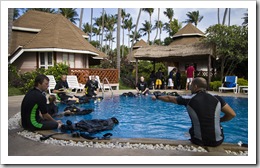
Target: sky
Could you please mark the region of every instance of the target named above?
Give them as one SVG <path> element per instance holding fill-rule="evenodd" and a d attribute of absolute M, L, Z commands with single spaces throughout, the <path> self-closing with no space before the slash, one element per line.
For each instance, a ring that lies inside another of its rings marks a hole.
<path fill-rule="evenodd" d="M 197 28 L 201 30 L 203 32 L 205 32 L 208 27 L 210 26 L 218 23 L 217 12 L 217 8 L 172 8 L 174 11 L 174 18 L 181 22 L 182 22 L 189 18 L 185 15 L 189 12 L 195 11 L 199 11 L 199 14 L 204 17 L 203 18 L 198 24 Z M 245 21 L 241 18 L 244 17 L 244 13 L 247 13 L 247 8 L 231 8 L 231 12 L 230 23 L 232 25 L 242 25 L 243 21 Z M 136 24 L 137 16 L 138 18 L 139 8 L 122 8 L 124 9 L 126 13 L 130 13 L 130 14 L 133 19 L 133 24 Z M 84 8 L 83 13 L 83 19 L 82 23 L 89 23 L 90 25 L 91 13 L 91 8 Z M 145 20 L 149 21 L 149 14 L 146 12 L 142 11 L 138 26 L 138 29 L 140 29 L 145 21 Z M 169 22 L 169 20 L 166 15 L 163 14 L 164 11 L 166 11 L 166 8 L 160 8 L 160 19 L 163 23 L 168 22 Z M 100 17 L 102 14 L 102 8 L 93 8 L 93 18 Z M 155 25 L 155 21 L 158 20 L 158 8 L 154 8 L 154 11 L 152 15 L 152 25 L 154 26 Z M 111 14 L 113 15 L 117 14 L 118 10 L 117 8 L 104 8 L 104 9 L 107 14 Z M 220 8 L 220 20 L 222 24 L 222 22 L 225 8 Z M 124 35 L 125 33 L 124 40 L 124 44 L 127 46 L 128 42 L 127 30 L 125 30 Z M 150 37 L 150 41 L 154 39 L 156 34 L 156 30 L 152 30 Z M 168 33 L 165 32 L 167 31 L 163 31 L 161 36 L 161 40 L 164 40 L 164 38 L 168 37 Z M 145 41 L 149 40 L 148 39 L 147 35 L 140 38 L 144 40 Z M 77 8 L 77 12 L 80 17 L 81 9 L 81 8 Z M 182 23 L 182 27 L 183 27 L 188 23 Z M 228 23 L 228 17 L 227 15 L 226 24 Z M 94 38 L 93 36 L 92 40 L 96 40 L 95 36 Z M 79 26 L 79 23 L 77 22 L 76 26 Z M 116 32 L 114 32 L 114 37 L 116 36 Z M 96 22 L 93 19 L 92 23 Z M 122 38 L 122 33 L 121 35 L 121 40 Z M 156 37 L 159 38 L 159 35 Z M 115 43 L 113 46 L 115 47 Z M 121 43 L 122 45 L 122 40 Z"/>

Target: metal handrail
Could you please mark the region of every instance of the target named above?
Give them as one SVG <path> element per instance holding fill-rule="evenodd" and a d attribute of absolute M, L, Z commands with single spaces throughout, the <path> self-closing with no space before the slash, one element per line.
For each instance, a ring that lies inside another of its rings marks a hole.
<path fill-rule="evenodd" d="M 109 82 L 107 78 L 106 77 L 103 79 L 103 83 L 101 84 L 103 84 L 102 89 L 102 96 L 104 99 L 104 81 L 106 80 L 107 83 L 109 87 L 109 89 L 111 92 L 111 97 L 113 97 L 113 92 L 112 87 L 111 87 Z"/>

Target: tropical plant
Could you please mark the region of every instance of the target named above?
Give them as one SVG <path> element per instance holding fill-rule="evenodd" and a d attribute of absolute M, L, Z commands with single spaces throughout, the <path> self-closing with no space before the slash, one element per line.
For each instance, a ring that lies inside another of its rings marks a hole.
<path fill-rule="evenodd" d="M 122 26 L 122 45 L 124 45 L 124 30 L 127 29 L 126 23 L 127 25 L 127 20 L 130 16 L 130 13 L 126 13 L 124 9 L 121 10 L 121 16 L 122 24 L 121 28 Z M 123 55 L 123 51 L 124 52 L 122 47 L 122 54 L 120 55 Z"/>
<path fill-rule="evenodd" d="M 150 23 L 150 21 L 149 23 L 146 19 L 145 22 L 146 23 L 142 23 L 143 27 L 138 30 L 142 33 L 142 36 L 148 35 L 147 43 L 151 42 L 150 41 L 150 34 L 152 29 L 152 25 Z"/>
<path fill-rule="evenodd" d="M 88 24 L 90 23 L 84 23 L 82 27 L 83 32 L 87 33 L 89 37 L 90 35 L 91 37 L 91 25 Z"/>
<path fill-rule="evenodd" d="M 217 24 L 213 26 L 210 26 L 206 31 L 206 37 L 204 41 L 209 44 L 216 47 L 216 55 L 218 59 L 219 57 L 220 63 L 221 75 L 221 79 L 223 79 L 223 76 L 232 75 L 233 75 L 233 72 L 237 65 L 248 58 L 248 28 L 244 26 L 238 26 L 234 25 L 232 26 L 228 26 Z"/>
<path fill-rule="evenodd" d="M 244 13 L 244 17 L 241 18 L 245 20 L 244 21 L 242 24 L 244 26 L 248 26 L 248 12 L 246 13 Z"/>
<path fill-rule="evenodd" d="M 18 8 L 14 8 L 13 20 L 15 20 L 20 17 L 20 9 Z"/>
<path fill-rule="evenodd" d="M 166 8 L 166 11 L 163 12 L 165 16 L 166 14 L 167 18 L 168 16 L 169 22 L 171 22 L 174 16 L 174 10 L 171 8 Z"/>
<path fill-rule="evenodd" d="M 130 48 L 130 34 L 131 30 L 136 26 L 134 24 L 133 26 L 132 17 L 128 18 L 130 19 L 125 20 L 125 25 L 128 31 L 128 48 Z"/>
<path fill-rule="evenodd" d="M 199 11 L 191 11 L 193 12 L 189 12 L 186 14 L 188 18 L 185 22 L 184 20 L 183 23 L 194 23 L 196 28 L 198 24 L 203 18 L 203 16 L 200 16 Z"/>
<path fill-rule="evenodd" d="M 161 37 L 163 25 L 162 21 L 158 20 L 160 21 L 157 20 L 155 23 L 155 27 L 154 25 L 153 30 L 156 29 L 160 30 L 159 31 L 159 41 L 161 41 Z M 156 36 L 154 42 L 155 43 L 157 35 Z M 157 44 L 160 45 L 160 44 L 161 43 Z"/>
<path fill-rule="evenodd" d="M 69 20 L 73 23 L 76 24 L 76 21 L 79 20 L 78 15 L 76 11 L 76 8 L 59 8 L 59 11 L 58 12 L 63 15 L 63 16 Z"/>

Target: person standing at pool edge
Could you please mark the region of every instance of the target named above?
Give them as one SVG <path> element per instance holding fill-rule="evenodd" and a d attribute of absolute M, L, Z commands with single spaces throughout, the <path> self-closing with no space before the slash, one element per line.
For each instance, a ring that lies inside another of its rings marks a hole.
<path fill-rule="evenodd" d="M 152 97 L 153 100 L 160 100 L 186 106 L 189 115 L 192 123 L 192 125 L 189 131 L 191 137 L 190 140 L 192 143 L 203 146 L 217 146 L 221 145 L 224 140 L 224 135 L 223 130 L 220 123 L 222 122 L 229 121 L 237 115 L 234 111 L 221 97 L 216 95 L 214 96 L 206 92 L 207 83 L 205 79 L 200 77 L 196 77 L 192 82 L 191 85 L 191 90 L 192 96 L 177 96 L 179 97 L 171 96 L 161 96 L 158 94 Z M 220 117 L 221 110 L 224 114 L 224 117 Z"/>
<path fill-rule="evenodd" d="M 43 75 L 38 75 L 35 79 L 34 84 L 34 88 L 28 91 L 22 101 L 21 108 L 21 119 L 23 128 L 31 131 L 38 130 L 47 130 L 56 129 L 60 127 L 62 123 L 60 120 L 54 120 L 47 112 L 47 100 L 45 95 L 45 91 L 46 91 L 49 85 L 49 79 L 47 76 Z"/>

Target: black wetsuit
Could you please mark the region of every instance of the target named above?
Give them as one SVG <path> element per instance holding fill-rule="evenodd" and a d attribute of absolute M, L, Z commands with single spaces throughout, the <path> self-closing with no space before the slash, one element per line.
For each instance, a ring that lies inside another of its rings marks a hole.
<path fill-rule="evenodd" d="M 47 121 L 41 118 L 39 114 L 41 112 L 42 114 L 46 114 L 47 113 L 47 109 L 46 102 L 47 102 L 46 98 L 42 93 L 41 91 L 36 88 L 31 89 L 33 90 L 28 91 L 23 100 L 21 106 L 21 113 L 22 125 L 24 129 L 31 130 L 31 131 L 36 130 L 44 130 L 55 129 L 58 127 L 58 123 L 54 121 Z"/>
<path fill-rule="evenodd" d="M 141 82 L 141 81 L 137 83 L 137 88 L 140 89 L 138 90 L 143 92 L 147 87 L 148 89 L 148 86 L 146 82 Z"/>
<path fill-rule="evenodd" d="M 68 89 L 69 88 L 68 85 L 67 81 L 62 81 L 62 80 L 58 82 L 55 87 L 54 90 L 61 90 L 65 88 Z M 64 92 L 60 92 L 62 93 L 57 93 L 57 94 L 61 101 L 65 101 L 69 99 L 67 98 L 71 98 L 73 97 L 65 94 L 67 93 Z"/>
<path fill-rule="evenodd" d="M 181 96 L 177 98 L 177 103 L 180 105 L 185 105 L 189 114 L 190 118 L 191 118 L 192 126 L 189 132 L 190 132 L 191 138 L 191 142 L 198 145 L 211 146 L 216 146 L 220 145 L 223 141 L 224 140 L 224 136 L 223 131 L 220 124 L 220 114 L 222 107 L 226 105 L 226 103 L 222 98 L 218 96 L 214 96 L 203 91 L 200 91 L 190 96 Z"/>
<path fill-rule="evenodd" d="M 96 96 L 96 93 L 94 91 L 97 89 L 96 84 L 96 83 L 90 80 L 88 80 L 88 81 L 85 85 L 85 94 L 87 97 L 91 97 Z"/>

